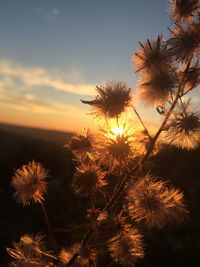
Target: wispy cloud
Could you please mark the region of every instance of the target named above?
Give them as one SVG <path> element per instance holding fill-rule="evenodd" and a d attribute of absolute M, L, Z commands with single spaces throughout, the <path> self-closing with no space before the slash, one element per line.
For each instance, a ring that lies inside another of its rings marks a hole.
<path fill-rule="evenodd" d="M 93 84 L 89 84 L 79 83 L 77 84 L 69 83 L 52 74 L 48 71 L 45 69 L 41 67 L 34 68 L 30 67 L 26 67 L 6 60 L 0 60 L 0 74 L 3 79 L 6 80 L 6 79 L 10 81 L 16 79 L 21 83 L 26 86 L 31 86 L 50 87 L 55 90 L 68 92 L 76 94 L 85 95 L 93 95 L 95 86 Z M 1 79 L 0 82 L 1 84 Z"/>
<path fill-rule="evenodd" d="M 4 82 L 1 82 L 0 87 L 0 100 L 1 106 L 17 109 L 17 110 L 29 112 L 41 114 L 50 114 L 48 115 L 54 114 L 52 115 L 66 116 L 66 114 L 71 114 L 71 116 L 75 117 L 80 116 L 81 112 L 82 114 L 82 109 L 69 104 L 63 104 L 57 101 L 49 102 L 38 99 L 38 97 L 30 93 L 21 94 L 20 92 L 7 90 L 6 86 L 10 86 L 10 83 L 5 80 Z"/>

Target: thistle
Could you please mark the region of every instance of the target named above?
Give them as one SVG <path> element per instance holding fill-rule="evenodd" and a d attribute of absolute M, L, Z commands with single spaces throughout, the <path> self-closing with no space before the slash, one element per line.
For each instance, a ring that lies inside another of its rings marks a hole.
<path fill-rule="evenodd" d="M 72 186 L 75 194 L 85 197 L 91 196 L 93 194 L 106 185 L 107 183 L 105 179 L 107 173 L 103 171 L 97 166 L 93 163 L 89 163 L 91 164 L 82 164 L 81 166 L 77 167 L 75 173 Z"/>
<path fill-rule="evenodd" d="M 104 244 L 115 236 L 122 232 L 125 228 L 126 230 L 126 225 L 123 217 L 121 216 L 115 216 L 114 214 L 110 214 L 106 212 L 101 212 L 99 216 L 95 225 L 95 233 L 93 238 L 91 242 L 95 244 Z"/>
<path fill-rule="evenodd" d="M 7 248 L 7 251 L 13 259 L 11 266 L 16 267 L 34 267 L 43 266 L 48 267 L 53 266 L 51 260 L 56 258 L 50 253 L 51 252 L 46 251 L 44 246 L 43 237 L 39 234 L 34 237 L 27 235 L 25 235 L 21 237 L 19 243 L 13 242 L 14 248 Z"/>
<path fill-rule="evenodd" d="M 136 229 L 132 229 L 127 232 L 123 233 L 123 235 L 119 236 L 118 240 L 114 242 L 109 245 L 109 250 L 114 261 L 122 265 L 123 266 L 135 266 L 135 265 L 138 261 L 140 259 L 144 257 L 144 249 L 142 237 L 138 230 Z"/>
<path fill-rule="evenodd" d="M 95 267 L 96 256 L 93 250 L 86 246 L 81 245 L 77 243 L 70 248 L 64 249 L 62 249 L 59 255 L 60 260 L 63 264 L 65 266 L 69 261 L 72 256 L 77 253 L 78 255 L 77 261 L 73 264 L 73 267 L 79 267 L 83 266 L 88 267 Z"/>
<path fill-rule="evenodd" d="M 135 153 L 134 144 L 134 138 L 133 134 L 128 134 L 126 131 L 121 134 L 107 134 L 109 135 L 103 138 L 102 138 L 98 153 L 99 153 L 99 162 L 107 167 L 109 171 L 113 172 L 112 171 L 119 167 L 122 168 L 126 166 L 127 167 L 130 161 L 134 159 L 135 156 L 134 151 Z M 101 156 L 103 152 L 104 157 L 101 157 Z"/>
<path fill-rule="evenodd" d="M 183 193 L 176 189 L 167 187 L 166 183 L 162 181 L 157 180 L 148 175 L 147 175 L 132 183 L 128 189 L 127 195 L 128 205 L 129 214 L 131 218 L 137 222 L 144 222 L 147 228 L 161 228 L 167 223 L 175 221 L 179 221 L 183 219 L 187 213 L 187 210 L 183 202 Z"/>
<path fill-rule="evenodd" d="M 72 151 L 76 158 L 80 159 L 84 157 L 85 158 L 87 158 L 92 159 L 93 157 L 95 142 L 95 137 L 91 132 L 89 129 L 85 129 L 79 134 L 77 134 L 73 135 L 68 145 L 64 146 L 70 149 Z"/>
<path fill-rule="evenodd" d="M 142 100 L 147 104 L 150 105 L 155 105 L 162 104 L 168 99 L 169 95 L 173 92 L 177 85 L 177 78 L 174 72 L 167 70 L 164 72 L 158 71 L 153 71 L 150 73 L 145 73 L 143 77 L 142 75 L 140 79 L 139 90 L 139 95 Z"/>
<path fill-rule="evenodd" d="M 198 54 L 200 46 L 200 38 L 199 23 L 192 22 L 192 23 L 186 25 L 178 24 L 180 23 L 175 23 L 175 27 L 169 31 L 171 31 L 172 38 L 171 36 L 167 42 L 168 50 L 175 59 L 179 62 L 190 62 L 194 56 Z"/>
<path fill-rule="evenodd" d="M 184 71 L 180 72 L 180 80 L 183 80 L 185 85 L 184 89 L 184 93 L 188 92 L 196 87 L 200 84 L 200 68 L 199 63 L 197 60 L 196 62 L 191 65 L 192 66 L 186 67 L 186 69 Z"/>
<path fill-rule="evenodd" d="M 150 41 L 149 38 L 146 43 L 140 43 L 140 48 L 139 48 L 137 53 L 132 57 L 132 60 L 136 68 L 136 72 L 143 71 L 152 71 L 152 69 L 159 70 L 161 69 L 164 70 L 169 67 L 170 63 L 171 63 L 169 51 L 168 53 L 167 48 L 162 39 L 162 36 L 158 36 L 157 40 Z"/>
<path fill-rule="evenodd" d="M 119 82 L 112 81 L 108 82 L 104 85 L 100 87 L 97 86 L 96 89 L 98 94 L 95 100 L 89 101 L 82 100 L 81 99 L 82 103 L 91 105 L 94 110 L 94 114 L 98 117 L 113 118 L 117 118 L 121 113 L 125 111 L 128 106 L 130 105 L 131 99 L 131 95 L 130 93 L 131 89 L 127 87 L 126 83 L 122 82 Z"/>
<path fill-rule="evenodd" d="M 199 1 L 200 0 L 171 0 L 170 11 L 171 9 L 171 17 L 176 21 L 188 21 L 192 20 L 193 14 L 200 6 Z"/>
<path fill-rule="evenodd" d="M 23 204 L 23 206 L 26 206 L 33 202 L 36 203 L 41 203 L 44 199 L 42 195 L 46 193 L 47 189 L 47 183 L 46 178 L 48 177 L 48 173 L 46 169 L 43 168 L 41 164 L 34 161 L 32 161 L 18 169 L 16 171 L 12 179 L 11 185 L 15 190 L 14 196 L 17 200 L 18 202 Z"/>
<path fill-rule="evenodd" d="M 172 139 L 173 144 L 181 148 L 192 149 L 196 148 L 200 141 L 200 116 L 199 111 L 193 111 L 192 108 L 192 104 L 190 98 L 189 100 L 178 105 L 171 118 L 168 125 L 168 129 L 166 132 L 166 136 L 167 140 L 171 141 Z"/>

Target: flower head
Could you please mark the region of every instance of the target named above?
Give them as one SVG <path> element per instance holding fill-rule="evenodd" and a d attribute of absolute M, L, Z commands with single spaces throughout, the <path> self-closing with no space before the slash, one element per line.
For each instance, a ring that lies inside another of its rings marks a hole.
<path fill-rule="evenodd" d="M 91 196 L 93 194 L 99 190 L 97 189 L 99 189 L 107 184 L 106 179 L 105 181 L 106 172 L 103 171 L 97 166 L 93 163 L 89 163 L 87 164 L 83 164 L 80 166 L 76 168 L 76 171 L 74 177 L 72 186 L 75 193 L 76 194 L 85 197 Z"/>
<path fill-rule="evenodd" d="M 166 133 L 166 137 L 169 141 L 173 140 L 173 144 L 174 144 L 178 147 L 182 148 L 191 149 L 196 148 L 200 141 L 200 115 L 199 111 L 193 111 L 192 108 L 191 100 L 189 98 L 189 100 L 177 106 L 176 110 L 174 112 L 172 117 L 169 121 L 168 127 L 168 131 Z"/>
<path fill-rule="evenodd" d="M 123 233 L 123 235 L 119 236 L 119 239 L 109 245 L 109 250 L 114 261 L 124 266 L 135 266 L 135 263 L 140 259 L 144 257 L 144 248 L 141 234 L 139 232 L 137 229 L 132 229 L 127 232 Z"/>
<path fill-rule="evenodd" d="M 66 147 L 67 147 L 72 150 L 72 151 L 77 158 L 87 158 L 87 157 L 91 160 L 94 149 L 95 138 L 94 136 L 89 129 L 85 129 L 79 134 L 77 134 L 73 135 L 69 143 Z"/>
<path fill-rule="evenodd" d="M 168 50 L 171 54 L 177 61 L 186 62 L 190 62 L 193 57 L 199 52 L 200 44 L 200 34 L 199 27 L 200 27 L 199 23 L 198 23 L 193 22 L 188 25 L 183 25 L 176 23 L 174 28 L 171 31 L 172 37 L 167 41 L 168 49 Z"/>
<path fill-rule="evenodd" d="M 65 265 L 68 263 L 73 256 L 73 255 L 77 253 L 79 254 L 76 261 L 73 263 L 73 267 L 90 266 L 92 267 L 96 265 L 94 264 L 96 256 L 94 252 L 94 251 L 87 246 L 76 243 L 71 248 L 63 249 L 61 251 L 59 255 L 60 261 Z"/>
<path fill-rule="evenodd" d="M 139 48 L 137 53 L 132 57 L 132 61 L 133 61 L 136 67 L 136 71 L 143 71 L 141 70 L 148 71 L 154 69 L 158 70 L 161 69 L 167 69 L 170 63 L 170 56 L 166 48 L 167 48 L 165 44 L 164 44 L 162 40 L 162 36 L 158 36 L 157 40 L 149 41 L 148 39 L 146 43 L 140 43 L 140 48 Z"/>
<path fill-rule="evenodd" d="M 106 212 L 101 212 L 97 220 L 95 227 L 95 232 L 91 243 L 102 244 L 113 238 L 115 236 L 122 232 L 125 228 L 126 230 L 126 225 L 124 221 L 124 219 L 121 215 L 115 216 Z"/>
<path fill-rule="evenodd" d="M 134 146 L 134 141 L 135 137 L 134 134 L 133 127 L 131 127 L 127 124 L 119 122 L 119 124 L 116 128 L 116 125 L 108 124 L 100 131 L 104 134 L 99 139 L 98 156 L 97 154 L 100 164 L 102 164 L 110 171 L 126 166 L 126 167 L 129 165 L 130 161 L 134 159 L 134 151 L 135 153 Z"/>
<path fill-rule="evenodd" d="M 17 243 L 13 242 L 14 248 L 7 248 L 7 250 L 10 255 L 13 259 L 11 266 L 16 267 L 35 267 L 41 266 L 49 267 L 54 265 L 51 265 L 50 259 L 55 258 L 55 257 L 51 255 L 52 254 L 45 250 L 44 243 L 42 240 L 44 238 L 40 235 L 37 235 L 34 237 L 27 235 L 25 235 L 21 237 L 19 242 Z"/>
<path fill-rule="evenodd" d="M 47 190 L 47 185 L 46 178 L 48 177 L 48 173 L 46 169 L 43 168 L 41 164 L 34 161 L 32 161 L 18 169 L 16 171 L 12 179 L 12 186 L 15 190 L 14 196 L 17 200 L 17 201 L 21 203 L 25 206 L 30 204 L 31 202 L 40 203 L 44 200 L 43 195 Z"/>
<path fill-rule="evenodd" d="M 177 80 L 176 76 L 173 72 L 166 69 L 166 71 L 165 72 L 159 71 L 152 71 L 148 73 L 146 73 L 142 76 L 141 77 L 139 88 L 139 93 L 142 100 L 146 103 L 150 105 L 154 105 L 163 104 L 168 98 L 169 94 L 173 91 L 177 84 Z"/>
<path fill-rule="evenodd" d="M 186 208 L 183 202 L 183 194 L 177 189 L 167 187 L 165 182 L 157 180 L 148 175 L 146 175 L 130 185 L 128 189 L 128 198 L 127 196 L 128 204 L 128 208 L 130 216 L 137 222 L 144 222 L 147 227 L 150 228 L 156 227 L 157 228 L 162 228 L 165 224 L 169 222 L 178 220 L 183 219 L 187 212 Z"/>
<path fill-rule="evenodd" d="M 191 20 L 194 12 L 200 7 L 199 2 L 199 0 L 171 0 L 171 4 L 170 7 L 171 11 L 172 19 L 176 21 L 186 21 Z"/>
<path fill-rule="evenodd" d="M 125 109 L 129 106 L 131 101 L 131 97 L 130 93 L 131 89 L 127 87 L 127 84 L 123 82 L 109 81 L 111 82 L 108 82 L 104 85 L 100 87 L 97 86 L 96 88 L 98 94 L 95 100 L 90 101 L 86 101 L 82 100 L 83 103 L 91 105 L 93 107 L 94 111 L 93 113 L 99 117 L 103 117 L 110 118 L 118 117 L 121 113 L 125 111 Z"/>
<path fill-rule="evenodd" d="M 198 61 L 197 61 L 190 66 L 188 68 L 187 66 L 185 70 L 180 72 L 180 80 L 184 79 L 183 80 L 185 84 L 185 88 L 184 89 L 186 92 L 191 90 L 198 86 L 200 83 L 200 66 Z"/>

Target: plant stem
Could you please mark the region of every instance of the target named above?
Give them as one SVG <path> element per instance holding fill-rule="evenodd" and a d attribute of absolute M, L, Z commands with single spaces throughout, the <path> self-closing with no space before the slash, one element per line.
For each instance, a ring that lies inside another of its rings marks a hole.
<path fill-rule="evenodd" d="M 43 202 L 40 203 L 41 206 L 44 218 L 44 220 L 47 226 L 49 236 L 52 247 L 55 250 L 57 250 L 57 247 L 54 235 L 52 233 L 52 229 L 49 218 L 47 211 Z"/>
<path fill-rule="evenodd" d="M 133 110 L 138 118 L 145 131 L 145 132 L 148 136 L 150 140 L 152 139 L 151 135 L 150 135 L 148 130 L 140 116 L 135 107 L 132 105 Z"/>
<path fill-rule="evenodd" d="M 180 96 L 179 95 L 182 89 L 182 85 L 180 85 L 173 103 L 172 104 L 165 117 L 161 125 L 155 135 L 152 139 L 152 140 L 148 149 L 142 161 L 141 162 L 142 165 L 145 164 L 150 155 L 155 144 L 158 138 L 163 130 L 164 126 L 167 124 L 168 120 L 172 113 L 177 103 Z"/>
<path fill-rule="evenodd" d="M 43 202 L 41 202 L 41 206 L 43 213 L 44 219 L 48 229 L 48 232 L 51 232 L 51 226 L 48 214 Z"/>
<path fill-rule="evenodd" d="M 141 162 L 142 165 L 145 165 L 149 157 L 158 138 L 163 130 L 163 129 L 172 113 L 179 99 L 183 84 L 181 83 L 177 91 L 177 92 L 176 96 L 161 125 L 153 138 L 151 138 L 151 143 L 146 153 Z M 129 175 L 128 175 L 124 177 L 124 178 L 118 186 L 119 186 L 115 192 L 114 196 L 112 196 L 111 201 L 105 206 L 103 210 L 109 210 L 112 206 L 118 199 L 119 196 L 121 196 L 121 193 L 125 185 L 129 178 Z M 81 242 L 81 244 L 83 244 L 85 245 L 92 234 L 94 230 L 94 227 L 92 226 L 83 238 Z M 68 267 L 72 265 L 76 260 L 79 255 L 78 253 L 77 253 L 73 255 L 73 256 L 70 260 L 66 266 Z M 131 172 L 132 174 L 137 172 L 139 168 L 139 165 L 137 165 Z"/>

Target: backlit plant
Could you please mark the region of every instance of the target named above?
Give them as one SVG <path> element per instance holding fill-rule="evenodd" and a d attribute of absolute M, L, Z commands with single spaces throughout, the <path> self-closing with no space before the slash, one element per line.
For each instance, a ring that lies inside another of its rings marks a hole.
<path fill-rule="evenodd" d="M 73 152 L 75 171 L 72 183 L 72 191 L 80 197 L 80 201 L 91 199 L 91 206 L 87 211 L 87 229 L 85 235 L 81 236 L 72 246 L 63 248 L 56 244 L 46 210 L 43 204 L 47 186 L 47 172 L 40 164 L 33 161 L 17 170 L 12 179 L 12 185 L 15 190 L 15 199 L 23 205 L 34 203 L 41 203 L 51 239 L 52 252 L 46 251 L 42 239 L 39 235 L 34 238 L 27 236 L 22 237 L 18 243 L 14 243 L 14 248 L 9 248 L 8 252 L 12 258 L 11 266 L 88 266 L 97 266 L 100 253 L 103 247 L 110 255 L 110 260 L 121 266 L 135 266 L 140 259 L 144 257 L 145 237 L 141 231 L 143 226 L 150 231 L 154 228 L 160 229 L 171 223 L 182 221 L 189 215 L 184 201 L 183 194 L 180 190 L 171 186 L 166 177 L 160 178 L 154 176 L 149 167 L 151 158 L 163 147 L 158 145 L 159 140 L 168 144 L 172 144 L 183 149 L 193 149 L 199 145 L 200 135 L 200 114 L 187 95 L 199 85 L 200 79 L 199 57 L 200 53 L 200 0 L 172 0 L 170 4 L 170 13 L 172 20 L 168 41 L 164 39 L 161 35 L 154 39 L 141 42 L 132 60 L 135 70 L 139 76 L 138 86 L 136 93 L 143 102 L 156 109 L 162 119 L 161 124 L 156 131 L 148 129 L 135 107 L 134 101 L 135 97 L 131 89 L 124 81 L 110 81 L 96 87 L 97 95 L 92 100 L 80 100 L 91 107 L 91 114 L 98 123 L 100 130 L 96 132 L 86 130 L 73 136 L 67 147 Z M 137 117 L 140 127 L 134 127 L 135 121 L 130 122 L 127 118 L 131 110 Z"/>

